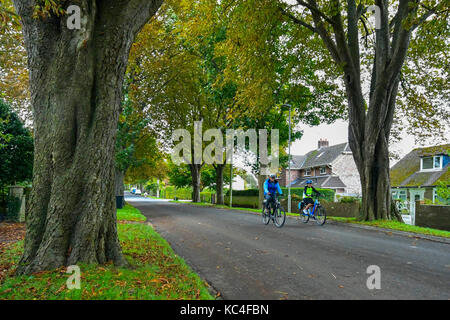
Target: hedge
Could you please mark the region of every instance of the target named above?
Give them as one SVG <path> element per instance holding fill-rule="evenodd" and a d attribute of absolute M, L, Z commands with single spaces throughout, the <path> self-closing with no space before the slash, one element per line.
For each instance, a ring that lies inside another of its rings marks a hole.
<path fill-rule="evenodd" d="M 177 188 L 175 194 L 175 187 L 173 186 L 168 186 L 161 190 L 161 197 L 165 198 L 166 199 L 174 199 L 175 195 L 176 195 L 177 199 L 182 200 L 192 200 L 192 189 L 190 188 Z M 210 204 L 211 200 L 212 194 L 215 194 L 215 192 L 209 191 L 205 191 L 200 193 L 200 198 L 202 202 L 209 202 Z"/>
<path fill-rule="evenodd" d="M 259 196 L 259 190 L 257 189 L 248 189 L 246 190 L 233 190 L 233 197 L 236 196 Z M 228 189 L 225 195 L 228 196 L 229 196 L 230 193 Z"/>
<path fill-rule="evenodd" d="M 233 197 L 232 201 L 233 203 L 233 207 L 258 208 L 259 201 L 258 197 L 254 196 L 235 196 L 233 191 Z M 225 195 L 224 200 L 225 205 L 229 205 L 230 197 Z"/>
<path fill-rule="evenodd" d="M 334 202 L 335 196 L 335 190 L 329 189 L 316 188 L 317 191 L 321 193 L 321 194 L 325 200 L 330 202 Z M 294 195 L 298 197 L 298 199 L 303 199 L 303 194 L 304 188 L 291 188 L 291 197 Z M 282 187 L 283 194 L 288 194 L 288 188 L 284 187 Z"/>
<path fill-rule="evenodd" d="M 200 195 L 200 201 L 203 202 L 211 203 L 211 199 L 213 194 L 215 194 L 215 192 L 204 191 L 206 192 L 201 192 Z"/>
<path fill-rule="evenodd" d="M 233 191 L 233 196 L 259 196 L 259 190 L 257 189 L 249 189 L 247 190 L 239 190 Z M 333 202 L 335 197 L 335 191 L 330 189 L 325 189 L 317 188 L 316 190 L 320 192 L 323 195 L 324 199 L 330 202 Z M 291 188 L 291 195 L 293 198 L 302 199 L 303 197 L 303 192 L 304 188 Z M 283 194 L 287 196 L 288 192 L 288 188 L 283 187 L 281 188 L 283 193 Z M 227 192 L 226 195 L 229 196 L 229 192 Z"/>
<path fill-rule="evenodd" d="M 176 191 L 174 186 L 168 186 L 164 188 L 164 198 L 169 199 L 173 199 L 176 195 L 177 199 L 184 200 L 192 200 L 192 189 L 190 188 L 177 188 Z"/>

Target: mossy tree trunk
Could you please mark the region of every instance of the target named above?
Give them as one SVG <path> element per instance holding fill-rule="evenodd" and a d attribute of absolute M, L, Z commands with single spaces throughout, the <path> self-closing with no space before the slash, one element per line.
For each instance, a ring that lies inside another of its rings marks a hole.
<path fill-rule="evenodd" d="M 125 265 L 117 235 L 116 216 L 114 199 L 115 193 L 115 139 L 124 77 L 130 48 L 137 33 L 161 5 L 162 0 L 80 0 L 76 3 L 81 9 L 81 30 L 70 30 L 66 27 L 67 17 L 49 17 L 43 20 L 32 18 L 36 0 L 14 0 L 16 11 L 21 17 L 29 64 L 31 99 L 34 117 L 35 151 L 33 181 L 24 252 L 17 271 L 20 275 L 80 263 L 104 263 L 111 261 L 118 265 Z"/>
<path fill-rule="evenodd" d="M 224 170 L 226 165 L 224 164 L 215 164 L 214 167 L 216 171 L 216 204 L 223 205 L 224 203 L 224 194 L 223 190 L 224 178 Z"/>

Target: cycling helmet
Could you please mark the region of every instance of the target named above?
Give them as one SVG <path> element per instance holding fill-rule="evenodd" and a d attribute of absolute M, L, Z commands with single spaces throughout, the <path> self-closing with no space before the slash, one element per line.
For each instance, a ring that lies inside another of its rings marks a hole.
<path fill-rule="evenodd" d="M 312 180 L 308 180 L 307 179 L 306 184 L 311 184 L 314 182 Z"/>
<path fill-rule="evenodd" d="M 276 176 L 275 174 L 270 174 L 269 176 L 270 178 L 274 178 L 275 180 Z"/>

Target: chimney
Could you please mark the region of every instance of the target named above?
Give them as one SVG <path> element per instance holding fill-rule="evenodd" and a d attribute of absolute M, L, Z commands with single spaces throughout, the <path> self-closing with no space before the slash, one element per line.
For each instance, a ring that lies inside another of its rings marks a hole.
<path fill-rule="evenodd" d="M 329 147 L 329 143 L 327 139 L 323 139 L 321 138 L 318 142 L 318 149 L 325 148 L 325 147 Z"/>

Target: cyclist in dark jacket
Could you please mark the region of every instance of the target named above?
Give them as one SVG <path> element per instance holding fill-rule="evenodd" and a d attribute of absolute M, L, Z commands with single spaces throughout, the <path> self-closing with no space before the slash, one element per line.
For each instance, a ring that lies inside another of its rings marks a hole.
<path fill-rule="evenodd" d="M 278 181 L 276 181 L 276 176 L 275 174 L 271 174 L 268 179 L 264 182 L 264 195 L 266 208 L 270 207 L 269 206 L 269 203 L 275 201 L 276 197 L 276 193 L 278 192 L 278 194 L 282 195 L 282 191 L 279 185 Z"/>
<path fill-rule="evenodd" d="M 320 194 L 312 185 L 312 180 L 307 180 L 306 183 L 307 184 L 304 189 L 303 196 L 303 202 L 305 205 L 305 207 L 303 211 L 304 214 L 308 214 L 308 209 L 314 205 L 314 202 L 312 198 L 314 192 L 316 195 L 320 195 Z"/>

